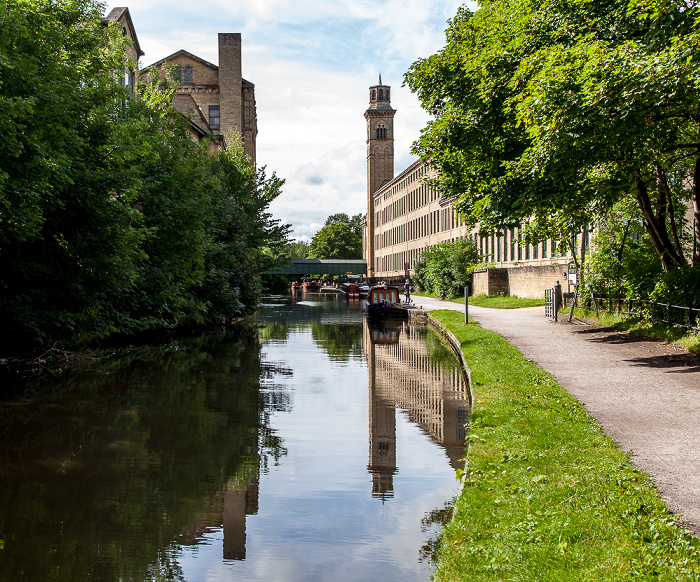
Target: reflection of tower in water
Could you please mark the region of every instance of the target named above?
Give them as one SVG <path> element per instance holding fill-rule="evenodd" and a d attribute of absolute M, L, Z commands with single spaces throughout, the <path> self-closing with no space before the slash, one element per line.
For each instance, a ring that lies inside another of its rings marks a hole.
<path fill-rule="evenodd" d="M 257 473 L 246 482 L 235 480 L 227 486 L 223 494 L 224 499 L 223 510 L 223 555 L 224 559 L 237 560 L 243 560 L 246 556 L 246 516 L 258 514 L 258 491 L 259 479 Z"/>
<path fill-rule="evenodd" d="M 407 412 L 410 421 L 418 425 L 437 444 L 444 448 L 453 468 L 461 468 L 460 460 L 464 455 L 466 432 L 465 426 L 469 412 L 469 386 L 456 360 L 454 366 L 446 366 L 430 362 L 427 343 L 410 333 L 408 325 L 398 323 L 393 325 L 405 327 L 386 330 L 371 329 L 366 323 L 364 333 L 364 349 L 369 369 L 369 386 L 370 456 L 368 468 L 373 477 L 373 496 L 384 498 L 393 497 L 393 476 L 396 472 L 396 428 L 395 408 L 399 407 Z"/>

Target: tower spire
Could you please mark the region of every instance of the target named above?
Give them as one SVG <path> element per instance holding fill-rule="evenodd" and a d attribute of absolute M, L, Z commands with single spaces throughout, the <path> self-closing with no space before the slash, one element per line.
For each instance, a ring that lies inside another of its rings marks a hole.
<path fill-rule="evenodd" d="M 379 86 L 383 85 L 382 84 L 381 71 L 379 74 Z"/>

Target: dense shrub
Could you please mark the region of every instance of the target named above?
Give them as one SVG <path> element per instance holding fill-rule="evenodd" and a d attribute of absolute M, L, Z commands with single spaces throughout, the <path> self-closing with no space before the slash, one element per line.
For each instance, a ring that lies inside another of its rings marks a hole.
<path fill-rule="evenodd" d="M 426 248 L 415 265 L 413 281 L 418 288 L 435 294 L 444 299 L 460 296 L 464 292 L 464 287 L 471 284 L 472 273 L 474 269 L 481 265 L 479 252 L 474 242 L 467 240 L 457 240 L 459 241 L 441 243 Z"/>
<path fill-rule="evenodd" d="M 235 139 L 226 139 L 231 146 L 216 156 L 209 155 L 209 143 L 195 144 L 186 133 L 185 120 L 170 106 L 174 89 L 163 78 L 141 87 L 136 97 L 120 86 L 113 72 L 132 66 L 125 58 L 125 41 L 120 28 L 102 25 L 102 5 L 92 0 L 17 0 L 0 7 L 0 132 L 0 303 L 0 347 L 5 353 L 59 344 L 70 345 L 110 336 L 185 325 L 222 323 L 255 310 L 260 292 L 260 274 L 272 266 L 264 248 L 284 243 L 288 228 L 273 221 L 266 209 L 280 192 L 282 181 L 252 167 Z"/>

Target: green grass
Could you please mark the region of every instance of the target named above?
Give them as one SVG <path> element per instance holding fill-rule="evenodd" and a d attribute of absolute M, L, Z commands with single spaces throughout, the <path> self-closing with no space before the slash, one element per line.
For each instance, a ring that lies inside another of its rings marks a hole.
<path fill-rule="evenodd" d="M 469 425 L 469 446 L 462 490 L 455 502 L 453 518 L 442 531 L 434 579 L 440 581 L 538 581 L 695 580 L 700 578 L 700 541 L 679 528 L 647 476 L 633 468 L 626 456 L 587 413 L 584 407 L 530 360 L 496 334 L 473 324 L 465 326 L 459 313 L 445 310 L 429 312 L 458 338 L 472 374 L 472 386 L 475 402 Z"/>
<path fill-rule="evenodd" d="M 527 307 L 544 306 L 544 299 L 533 299 L 514 297 L 503 295 L 481 295 L 479 296 L 468 296 L 469 305 L 500 309 L 513 309 Z M 423 296 L 441 299 L 437 295 L 425 292 L 420 292 L 411 296 Z M 450 302 L 461 304 L 463 305 L 464 301 L 464 297 L 449 299 Z"/>

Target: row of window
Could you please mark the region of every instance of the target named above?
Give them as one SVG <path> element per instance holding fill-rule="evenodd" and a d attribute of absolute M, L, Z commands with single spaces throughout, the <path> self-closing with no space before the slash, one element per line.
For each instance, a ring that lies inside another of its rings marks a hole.
<path fill-rule="evenodd" d="M 401 217 L 438 199 L 438 192 L 424 184 L 414 190 L 399 198 L 375 214 L 375 226 L 379 226 Z"/>
<path fill-rule="evenodd" d="M 179 84 L 194 84 L 193 77 L 193 72 L 194 70 L 192 66 L 188 65 L 184 67 L 184 81 L 182 74 L 183 74 L 183 70 L 181 66 L 177 65 L 173 70 L 173 79 Z"/>
<path fill-rule="evenodd" d="M 390 101 L 390 89 L 387 88 L 386 90 L 382 89 L 378 89 L 378 94 L 376 89 L 371 89 L 371 102 L 377 101 L 377 96 L 379 101 Z"/>
<path fill-rule="evenodd" d="M 385 201 L 402 190 L 406 189 L 409 185 L 417 180 L 427 172 L 425 166 L 421 165 L 418 170 L 412 173 L 408 176 L 400 181 L 396 183 L 390 188 L 384 192 L 383 197 Z"/>
<path fill-rule="evenodd" d="M 523 244 L 521 232 L 514 228 L 497 235 L 493 234 L 484 237 L 474 233 L 466 235 L 467 239 L 475 241 L 485 262 L 513 262 L 526 260 L 562 257 L 566 256 L 568 252 L 561 252 L 558 242 L 554 240 L 549 240 L 533 245 Z M 410 249 L 403 251 L 374 258 L 377 272 L 402 271 L 413 268 L 423 249 Z M 400 230 L 393 229 L 382 235 L 380 239 L 378 234 L 377 240 L 390 240 L 399 236 Z M 583 243 L 587 249 L 590 243 L 590 238 L 587 233 L 583 239 Z M 577 238 L 574 242 L 573 254 L 577 252 L 576 247 L 580 242 Z M 429 217 L 427 215 L 417 220 L 421 222 Z M 465 237 L 457 237 L 454 241 Z"/>
<path fill-rule="evenodd" d="M 378 249 L 406 242 L 423 238 L 427 236 L 451 230 L 465 225 L 456 215 L 452 207 L 447 207 L 425 214 L 403 224 L 398 225 L 379 234 L 375 235 L 375 248 Z"/>

